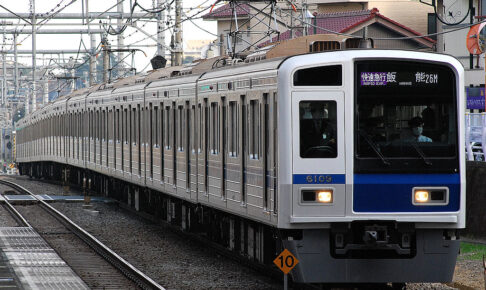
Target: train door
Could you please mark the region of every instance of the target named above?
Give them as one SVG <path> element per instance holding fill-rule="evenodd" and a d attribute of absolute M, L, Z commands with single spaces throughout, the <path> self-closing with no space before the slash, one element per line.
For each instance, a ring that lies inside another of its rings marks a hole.
<path fill-rule="evenodd" d="M 159 119 L 158 123 L 159 127 L 159 152 L 160 156 L 159 161 L 159 177 L 162 188 L 164 185 L 165 180 L 164 175 L 164 161 L 165 139 L 165 115 L 164 110 L 165 110 L 163 102 L 159 102 Z"/>
<path fill-rule="evenodd" d="M 96 154 L 97 152 L 96 147 L 98 135 L 97 124 L 97 112 L 95 108 L 93 108 L 92 113 L 92 141 L 91 146 L 92 144 L 91 151 L 91 155 L 92 168 L 94 169 L 96 165 Z"/>
<path fill-rule="evenodd" d="M 128 156 L 129 146 L 129 130 L 128 128 L 129 124 L 128 117 L 129 111 L 127 107 L 122 105 L 121 110 L 122 117 L 121 124 L 121 131 L 122 135 L 121 142 L 121 164 L 122 174 L 124 175 L 128 172 L 128 168 L 127 167 L 128 161 L 126 160 L 126 156 Z"/>
<path fill-rule="evenodd" d="M 189 185 L 190 189 L 191 199 L 197 200 L 197 166 L 198 162 L 197 157 L 198 157 L 197 148 L 198 133 L 199 135 L 198 128 L 199 123 L 197 117 L 197 109 L 196 105 L 193 100 L 190 104 L 191 107 L 190 112 L 190 128 L 187 133 L 190 134 L 190 141 L 188 142 L 190 150 L 190 157 L 189 155 L 190 161 L 189 169 L 190 175 L 190 183 Z"/>
<path fill-rule="evenodd" d="M 113 165 L 110 164 L 110 146 L 112 138 L 111 132 L 111 128 L 110 124 L 113 124 L 113 121 L 111 117 L 112 115 L 112 111 L 107 107 L 104 114 L 105 115 L 104 119 L 104 123 L 105 129 L 104 127 L 105 143 L 105 148 L 104 146 L 105 152 L 105 164 L 107 168 L 107 172 L 109 172 L 109 168 Z"/>
<path fill-rule="evenodd" d="M 160 141 L 161 139 L 161 110 L 158 109 L 162 108 L 156 102 L 153 106 L 152 121 L 152 130 L 153 150 L 152 148 L 153 153 L 151 159 L 152 172 L 151 174 L 155 185 L 159 185 L 162 180 L 161 175 L 161 151 L 162 145 Z M 157 183 L 154 182 L 157 181 Z"/>
<path fill-rule="evenodd" d="M 221 177 L 221 199 L 225 202 L 227 198 L 226 193 L 226 176 L 227 176 L 226 172 L 227 138 L 227 102 L 226 97 L 221 97 L 221 120 L 220 124 L 221 130 L 221 159 L 220 163 Z"/>
<path fill-rule="evenodd" d="M 132 139 L 131 153 L 132 159 L 131 165 L 132 181 L 136 181 L 138 180 L 134 177 L 138 174 L 138 149 L 137 149 L 139 145 L 138 140 L 139 131 L 138 130 L 138 114 L 137 105 L 134 104 L 132 107 L 132 114 L 131 127 L 132 131 L 131 135 Z"/>
<path fill-rule="evenodd" d="M 200 101 L 198 104 L 198 109 L 197 116 L 199 121 L 198 132 L 199 130 L 198 139 L 198 200 L 206 202 L 208 201 L 208 159 L 208 137 L 209 131 L 208 127 L 209 117 L 208 98 L 200 99 Z"/>
<path fill-rule="evenodd" d="M 171 125 L 171 129 L 170 127 L 171 132 L 172 140 L 171 138 L 172 156 L 172 184 L 174 189 L 174 193 L 178 192 L 177 191 L 177 155 L 178 149 L 177 147 L 178 143 L 178 139 L 180 132 L 178 132 L 177 127 L 177 113 L 178 109 L 177 104 L 176 102 L 172 102 Z"/>
<path fill-rule="evenodd" d="M 222 150 L 222 144 L 223 146 L 222 137 L 222 101 L 221 97 L 216 99 L 210 99 L 209 110 L 209 147 L 207 167 L 208 172 L 207 176 L 207 186 L 209 197 L 209 202 L 213 204 L 224 205 L 226 202 L 223 197 L 223 190 L 222 181 L 223 177 Z"/>
<path fill-rule="evenodd" d="M 177 149 L 175 146 L 175 132 L 174 128 L 176 106 L 175 102 L 167 101 L 163 103 L 165 108 L 164 115 L 164 132 L 165 136 L 164 163 L 164 176 L 166 185 L 165 188 L 167 192 L 175 192 L 176 180 L 175 182 L 176 175 L 176 171 L 175 162 L 176 158 L 175 153 Z"/>
<path fill-rule="evenodd" d="M 185 174 L 185 182 L 186 194 L 190 194 L 191 190 L 191 158 L 190 160 L 191 152 L 191 127 L 192 129 L 191 122 L 192 121 L 191 114 L 191 106 L 190 101 L 185 101 L 185 111 L 184 116 L 185 114 L 184 131 L 184 156 L 185 164 L 184 168 Z"/>
<path fill-rule="evenodd" d="M 137 138 L 137 162 L 137 174 L 139 179 L 141 178 L 142 174 L 142 146 L 143 148 L 142 139 L 142 133 L 143 135 L 142 128 L 142 121 L 143 107 L 141 108 L 140 104 L 137 104 L 136 125 L 137 130 L 136 134 Z"/>
<path fill-rule="evenodd" d="M 146 182 L 153 182 L 154 172 L 153 156 L 154 154 L 154 128 L 156 124 L 156 120 L 154 123 L 154 108 L 152 104 L 153 103 L 149 103 L 145 124 L 147 125 L 146 131 L 148 135 L 146 139 L 148 143 L 148 149 L 146 153 L 145 161 L 146 165 L 145 176 Z"/>
<path fill-rule="evenodd" d="M 292 92 L 292 125 L 293 155 L 292 159 L 293 169 L 293 198 L 292 216 L 343 216 L 345 212 L 345 156 L 344 113 L 344 92 L 337 91 L 335 92 Z"/>
<path fill-rule="evenodd" d="M 246 209 L 241 206 L 242 200 L 241 196 L 242 190 L 242 175 L 241 173 L 242 157 L 240 145 L 241 135 L 241 109 L 240 101 L 243 97 L 237 94 L 229 94 L 226 103 L 226 110 L 225 117 L 226 121 L 225 142 L 225 158 L 224 162 L 225 166 L 225 195 L 228 208 L 234 211 L 243 211 Z"/>
<path fill-rule="evenodd" d="M 264 194 L 265 180 L 264 157 L 263 142 L 264 138 L 263 129 L 264 122 L 263 117 L 264 98 L 262 93 L 258 92 L 247 96 L 246 112 L 247 116 L 246 123 L 246 138 L 245 175 L 244 179 L 245 187 L 245 198 L 248 214 L 253 216 L 262 217 L 265 210 L 264 207 Z"/>
<path fill-rule="evenodd" d="M 187 177 L 186 175 L 185 162 L 185 151 L 186 151 L 184 139 L 185 137 L 185 105 L 185 101 L 178 101 L 174 103 L 175 108 L 174 113 L 175 118 L 174 123 L 175 150 L 174 151 L 174 170 L 175 174 L 174 177 L 176 188 L 177 193 L 182 195 L 185 191 L 186 185 L 185 181 Z"/>
<path fill-rule="evenodd" d="M 114 131 L 113 138 L 113 152 L 112 156 L 113 162 L 113 168 L 114 176 L 115 174 L 116 176 L 118 167 L 119 167 L 120 161 L 118 158 L 120 151 L 119 144 L 120 146 L 120 110 L 115 106 L 113 106 L 113 133 Z"/>
<path fill-rule="evenodd" d="M 246 96 L 241 94 L 240 101 L 240 125 L 241 129 L 240 132 L 240 138 L 239 145 L 241 149 L 240 151 L 241 153 L 240 159 L 241 163 L 240 178 L 241 182 L 240 199 L 242 205 L 246 206 L 247 197 L 246 186 L 246 166 L 247 162 L 246 158 L 248 154 L 247 149 L 247 136 L 248 138 L 247 131 L 247 113 Z"/>

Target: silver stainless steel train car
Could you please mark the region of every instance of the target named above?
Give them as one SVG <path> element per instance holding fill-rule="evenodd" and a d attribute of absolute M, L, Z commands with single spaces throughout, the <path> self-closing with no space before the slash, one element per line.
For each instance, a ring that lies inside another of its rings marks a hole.
<path fill-rule="evenodd" d="M 70 180 L 80 183 L 83 177 L 90 177 L 99 191 L 119 199 L 131 207 L 176 223 L 186 230 L 200 230 L 232 250 L 256 261 L 269 264 L 283 248 L 288 248 L 301 261 L 292 272 L 294 281 L 309 283 L 412 282 L 451 281 L 459 248 L 457 230 L 465 227 L 465 190 L 464 123 L 463 67 L 451 56 L 419 52 L 380 50 L 350 50 L 307 54 L 214 68 L 212 59 L 187 68 L 169 68 L 76 92 L 26 116 L 18 125 L 17 160 L 22 174 L 52 178 L 69 169 Z"/>

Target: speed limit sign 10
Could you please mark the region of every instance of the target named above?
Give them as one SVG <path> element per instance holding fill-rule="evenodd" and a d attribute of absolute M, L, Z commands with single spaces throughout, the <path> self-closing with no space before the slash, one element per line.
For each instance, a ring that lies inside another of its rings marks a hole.
<path fill-rule="evenodd" d="M 273 262 L 284 274 L 288 274 L 299 262 L 299 261 L 291 252 L 286 249 L 283 250 L 277 257 Z"/>

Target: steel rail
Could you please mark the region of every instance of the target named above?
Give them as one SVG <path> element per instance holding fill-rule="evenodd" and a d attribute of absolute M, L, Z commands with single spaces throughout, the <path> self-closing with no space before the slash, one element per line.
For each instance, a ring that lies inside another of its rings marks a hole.
<path fill-rule="evenodd" d="M 15 208 L 10 202 L 10 201 L 5 198 L 4 197 L 5 204 L 7 209 L 12 215 L 16 221 L 18 223 L 26 227 L 28 227 L 32 228 L 32 227 L 28 222 Z"/>
<path fill-rule="evenodd" d="M 63 214 L 47 203 L 39 198 L 23 187 L 15 183 L 0 179 L 0 184 L 6 185 L 22 193 L 28 194 L 34 198 L 42 208 L 68 228 L 77 236 L 90 246 L 93 250 L 102 256 L 111 264 L 123 273 L 128 278 L 136 283 L 140 287 L 143 289 L 160 289 L 164 290 L 165 288 L 160 285 L 128 262 L 102 243 L 89 233 L 80 227 Z"/>

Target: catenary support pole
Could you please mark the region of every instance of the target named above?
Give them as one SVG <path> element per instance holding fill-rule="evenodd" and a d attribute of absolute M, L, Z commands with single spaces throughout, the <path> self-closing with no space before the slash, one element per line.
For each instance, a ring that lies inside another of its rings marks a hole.
<path fill-rule="evenodd" d="M 121 19 L 117 19 L 117 30 L 121 32 L 117 35 L 117 44 L 120 49 L 124 48 L 124 38 L 122 29 L 123 25 L 123 19 L 119 18 Z M 124 59 L 124 52 L 120 51 L 117 54 L 117 59 L 118 57 L 117 63 L 117 67 L 118 77 L 122 76 L 124 74 L 124 70 L 125 68 L 122 60 Z M 118 2 L 117 5 L 117 12 L 123 14 L 124 9 L 123 6 L 123 1 L 114 0 Z"/>
<path fill-rule="evenodd" d="M 182 25 L 181 21 L 182 15 L 182 0 L 175 0 L 175 9 L 176 17 L 175 22 L 176 20 L 174 31 L 175 35 L 174 48 L 174 54 L 175 54 L 173 66 L 177 66 L 182 65 L 182 57 L 183 53 L 182 46 Z"/>
<path fill-rule="evenodd" d="M 165 9 L 157 14 L 157 54 L 161 56 L 165 57 Z M 160 9 L 165 2 L 164 0 L 157 0 L 157 8 Z"/>
<path fill-rule="evenodd" d="M 96 82 L 96 73 L 95 75 L 96 67 L 96 60 L 95 55 L 96 45 L 96 41 L 95 34 L 91 31 L 91 27 L 89 15 L 89 0 L 84 0 L 86 1 L 85 5 L 87 18 L 86 21 L 88 28 L 90 39 L 90 50 L 89 71 L 89 86 L 93 86 Z"/>
<path fill-rule="evenodd" d="M 14 85 L 15 89 L 14 94 L 16 101 L 18 97 L 19 85 L 18 63 L 17 44 L 17 34 L 15 33 L 13 34 L 14 50 Z"/>
<path fill-rule="evenodd" d="M 106 36 L 104 36 L 102 40 L 103 50 L 103 82 L 106 83 L 109 81 L 109 71 L 110 67 L 109 63 L 110 61 L 109 50 L 110 48 L 109 47 L 108 40 Z"/>
<path fill-rule="evenodd" d="M 32 2 L 32 33 L 32 86 L 32 111 L 34 111 L 37 109 L 36 98 L 36 28 L 36 21 L 35 4 L 35 0 L 31 0 Z"/>

